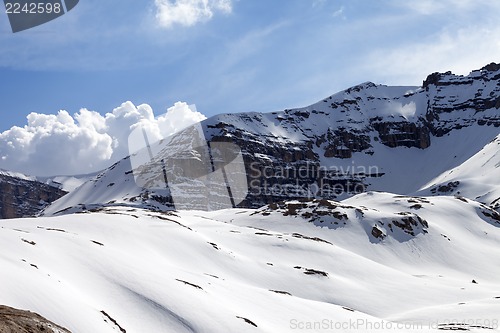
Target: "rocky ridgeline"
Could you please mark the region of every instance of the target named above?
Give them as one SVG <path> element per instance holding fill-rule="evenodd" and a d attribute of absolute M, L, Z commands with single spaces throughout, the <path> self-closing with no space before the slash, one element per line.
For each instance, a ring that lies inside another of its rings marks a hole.
<path fill-rule="evenodd" d="M 279 215 L 304 219 L 318 226 L 334 229 L 354 227 L 357 225 L 362 227 L 366 233 L 371 242 L 380 242 L 389 236 L 400 241 L 404 241 L 421 234 L 426 234 L 429 226 L 427 221 L 414 212 L 405 211 L 405 212 L 384 213 L 365 207 L 356 207 L 325 199 L 313 199 L 309 200 L 286 201 L 269 204 L 253 214 L 257 215 L 268 216 Z M 426 199 L 414 197 L 408 197 L 409 203 L 414 203 L 412 210 L 420 209 L 419 203 L 430 203 Z"/>
<path fill-rule="evenodd" d="M 66 194 L 66 192 L 58 188 L 32 180 L 19 178 L 10 175 L 0 174 L 0 218 L 5 219 L 37 215 L 45 206 Z"/>
<path fill-rule="evenodd" d="M 428 233 L 429 223 L 418 214 L 428 207 L 434 205 L 431 198 L 404 196 L 393 196 L 394 202 L 403 205 L 404 210 L 400 211 L 386 210 L 382 211 L 364 206 L 353 206 L 326 199 L 306 199 L 276 202 L 265 206 L 251 214 L 253 215 L 270 217 L 271 222 L 273 216 L 282 216 L 305 220 L 318 226 L 331 229 L 354 228 L 358 227 L 362 228 L 372 243 L 378 243 L 389 237 L 398 241 L 406 241 L 419 235 L 424 235 Z M 500 226 L 500 214 L 490 207 L 475 202 L 462 197 L 454 197 L 464 204 L 473 206 L 479 216 L 492 225 Z M 367 195 L 371 196 L 375 192 L 368 192 Z"/>

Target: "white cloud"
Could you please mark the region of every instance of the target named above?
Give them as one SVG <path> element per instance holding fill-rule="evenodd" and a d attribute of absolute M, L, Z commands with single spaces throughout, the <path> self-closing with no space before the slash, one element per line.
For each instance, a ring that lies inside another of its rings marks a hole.
<path fill-rule="evenodd" d="M 136 107 L 132 102 L 125 102 L 119 107 L 104 115 L 86 109 L 82 109 L 72 117 L 67 111 L 61 111 L 56 115 L 49 115 L 32 113 L 27 116 L 27 124 L 23 127 L 14 127 L 0 134 L 0 168 L 40 176 L 89 173 L 106 168 L 112 163 L 128 155 L 128 136 L 131 130 L 140 123 L 153 129 L 164 137 L 192 124 L 204 120 L 205 116 L 189 107 L 186 103 L 178 102 L 172 107 L 168 109 L 167 113 L 156 118 L 150 106 L 145 103 Z"/>
<path fill-rule="evenodd" d="M 177 24 L 184 26 L 192 26 L 197 23 L 207 21 L 211 19 L 215 12 L 227 13 L 231 13 L 232 9 L 232 0 L 155 0 L 156 10 L 156 18 L 160 26 L 165 28 L 169 28 Z"/>
<path fill-rule="evenodd" d="M 333 17 L 337 17 L 341 16 L 344 17 L 344 12 L 345 8 L 346 7 L 342 6 L 337 10 L 332 13 Z"/>
<path fill-rule="evenodd" d="M 440 72 L 451 71 L 456 74 L 467 75 L 470 71 L 480 68 L 489 63 L 499 61 L 498 56 L 500 52 L 500 43 L 497 38 L 500 34 L 500 24 L 496 26 L 472 26 L 456 30 L 446 29 L 422 42 L 408 43 L 390 48 L 379 49 L 372 52 L 367 57 L 362 70 L 375 73 L 376 77 L 383 78 L 391 84 L 419 84 L 425 79 L 425 75 L 438 71 Z"/>
<path fill-rule="evenodd" d="M 400 116 L 400 115 L 407 119 L 415 116 L 416 110 L 416 103 L 413 101 L 409 103 L 405 104 L 399 102 L 395 102 L 390 100 L 381 105 L 378 112 L 382 115 L 386 115 Z"/>

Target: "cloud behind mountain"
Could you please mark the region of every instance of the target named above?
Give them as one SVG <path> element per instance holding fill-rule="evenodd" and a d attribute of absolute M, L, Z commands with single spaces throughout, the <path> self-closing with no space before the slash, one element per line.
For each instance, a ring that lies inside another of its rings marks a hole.
<path fill-rule="evenodd" d="M 0 168 L 41 176 L 89 173 L 103 169 L 128 154 L 128 147 L 127 142 L 130 131 L 139 124 L 145 125 L 160 136 L 166 136 L 193 123 L 203 120 L 205 116 L 183 102 L 178 102 L 168 109 L 166 113 L 155 118 L 152 108 L 146 104 L 135 106 L 132 102 L 128 101 L 110 112 L 102 115 L 97 112 L 88 110 L 84 108 L 73 115 L 64 110 L 59 111 L 56 115 L 51 115 L 36 113 L 30 113 L 27 117 L 27 124 L 22 127 L 15 126 L 0 134 Z"/>

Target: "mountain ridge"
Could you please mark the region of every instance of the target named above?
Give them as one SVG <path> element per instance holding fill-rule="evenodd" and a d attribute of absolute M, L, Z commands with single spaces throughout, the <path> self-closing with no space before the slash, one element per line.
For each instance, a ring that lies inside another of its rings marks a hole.
<path fill-rule="evenodd" d="M 358 193 L 357 187 L 367 190 L 379 190 L 402 194 L 417 193 L 433 179 L 465 162 L 498 136 L 500 124 L 500 66 L 492 63 L 465 76 L 443 73 L 430 74 L 423 82 L 422 87 L 392 87 L 366 82 L 337 93 L 307 107 L 267 113 L 220 114 L 201 122 L 204 134 L 208 141 L 230 141 L 240 146 L 247 168 L 250 194 L 240 206 L 255 208 L 275 201 L 312 196 L 311 187 L 327 185 L 341 190 L 336 192 L 320 193 L 324 198 L 340 200 Z M 98 205 L 144 205 L 157 209 L 172 209 L 172 202 L 167 190 L 141 189 L 134 184 L 133 172 L 128 156 L 101 173 L 92 180 L 45 210 L 46 214 Z M 285 168 L 305 168 L 312 172 L 323 166 L 336 169 L 314 177 L 281 177 L 277 177 L 276 171 Z M 276 185 L 287 188 L 287 193 L 264 193 L 264 189 Z M 267 170 L 271 170 L 271 175 L 265 179 L 259 177 Z M 489 205 L 499 196 L 489 195 Z M 372 165 L 377 172 L 364 172 Z M 350 166 L 359 168 L 354 172 L 347 171 Z M 399 165 L 391 165 L 390 160 L 397 161 Z M 475 193 L 473 199 L 485 193 Z M 496 155 L 495 151 L 490 149 L 490 154 Z M 427 170 L 433 163 L 432 172 Z"/>

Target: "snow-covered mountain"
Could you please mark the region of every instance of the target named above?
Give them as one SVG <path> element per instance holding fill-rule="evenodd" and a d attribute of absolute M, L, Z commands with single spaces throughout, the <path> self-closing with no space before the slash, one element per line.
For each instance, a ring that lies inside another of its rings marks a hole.
<path fill-rule="evenodd" d="M 35 177 L 36 180 L 46 184 L 60 189 L 69 193 L 77 188 L 86 182 L 94 178 L 98 173 L 94 173 L 78 175 L 72 175 L 68 176 L 60 175 L 48 177 Z"/>
<path fill-rule="evenodd" d="M 240 147 L 246 164 L 249 195 L 239 206 L 256 208 L 268 203 L 295 198 L 320 197 L 341 200 L 357 193 L 373 190 L 402 194 L 452 194 L 463 195 L 490 205 L 498 204 L 500 193 L 498 189 L 499 162 L 498 145 L 500 126 L 500 65 L 492 63 L 465 76 L 454 75 L 450 73 L 435 73 L 428 76 L 421 87 L 391 87 L 368 82 L 342 91 L 308 107 L 269 113 L 222 114 L 205 120 L 202 124 L 205 137 L 211 142 L 232 142 Z M 129 156 L 105 170 L 75 191 L 59 200 L 44 211 L 48 215 L 63 212 L 71 212 L 102 205 L 133 205 L 164 209 L 173 206 L 168 190 L 145 189 L 136 185 Z M 193 164 L 197 157 L 192 155 Z M 176 136 L 182 137 L 183 131 Z"/>
<path fill-rule="evenodd" d="M 144 185 L 165 179 L 173 164 L 164 163 L 165 151 L 181 152 L 183 165 L 199 165 L 203 154 L 193 147 L 187 130 L 146 147 L 151 160 L 142 166 L 131 168 L 140 151 L 101 172 L 46 208 L 42 217 L 0 221 L 0 304 L 33 311 L 73 332 L 274 332 L 387 332 L 439 332 L 445 330 L 480 332 L 499 332 L 500 290 L 500 212 L 500 65 L 491 64 L 466 76 L 432 73 L 420 87 L 391 87 L 365 83 L 338 93 L 308 107 L 271 113 L 224 114 L 212 117 L 200 125 L 210 148 L 221 142 L 232 142 L 241 150 L 247 174 L 249 194 L 239 208 L 212 211 L 196 210 L 173 211 L 170 188 L 138 186 L 133 176 L 162 164 L 161 174 L 145 173 Z M 197 185 L 186 177 L 186 193 L 194 193 Z M 213 166 L 220 162 L 215 154 L 209 155 Z M 223 175 L 227 186 L 232 176 L 229 171 Z"/>
<path fill-rule="evenodd" d="M 83 214 L 0 221 L 0 241 L 2 245 L 0 285 L 0 303 L 36 312 L 73 332 L 176 332 L 321 332 L 372 332 L 376 330 L 403 332 L 439 332 L 443 330 L 469 330 L 473 332 L 497 332 L 500 307 L 500 251 L 500 215 L 489 207 L 461 197 L 412 197 L 381 193 L 367 192 L 339 202 L 325 200 L 291 201 L 273 204 L 257 209 L 232 209 L 210 212 L 200 211 L 158 212 L 128 207 L 107 207 Z"/>

